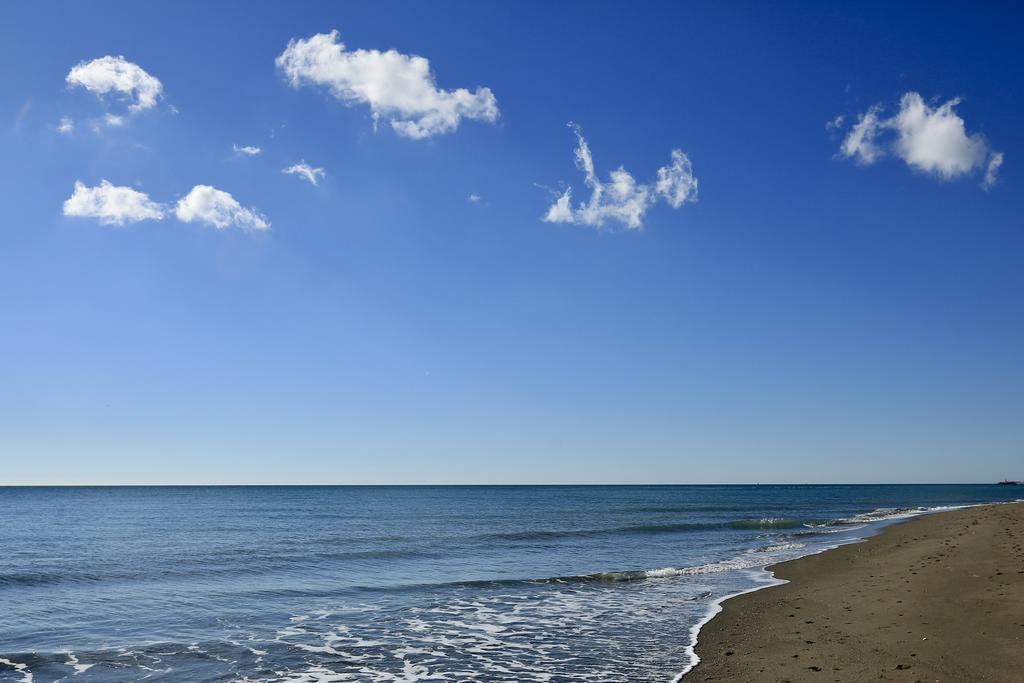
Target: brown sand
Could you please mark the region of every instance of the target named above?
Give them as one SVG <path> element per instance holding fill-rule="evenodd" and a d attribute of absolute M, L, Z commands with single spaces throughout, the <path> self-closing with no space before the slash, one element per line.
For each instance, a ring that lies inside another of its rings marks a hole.
<path fill-rule="evenodd" d="M 771 567 L 777 577 L 792 582 L 726 600 L 722 612 L 701 629 L 696 650 L 702 661 L 683 682 L 861 682 L 882 680 L 912 683 L 1024 683 L 1024 504 L 1006 504 L 964 509 L 924 516 L 891 527 L 869 540 Z"/>

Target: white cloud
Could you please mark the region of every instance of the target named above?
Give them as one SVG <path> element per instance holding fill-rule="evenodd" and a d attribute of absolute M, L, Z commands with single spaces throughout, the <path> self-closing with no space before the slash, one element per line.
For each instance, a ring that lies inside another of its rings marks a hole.
<path fill-rule="evenodd" d="M 108 113 L 104 117 L 104 122 L 107 126 L 112 127 L 118 127 L 123 126 L 125 121 L 123 116 L 119 116 Z"/>
<path fill-rule="evenodd" d="M 98 218 L 101 224 L 121 225 L 147 220 L 163 220 L 170 212 L 170 206 L 151 200 L 147 194 L 126 186 L 115 186 L 103 179 L 98 187 L 89 187 L 77 180 L 72 196 L 64 202 L 63 212 L 66 216 Z M 187 196 L 178 201 L 174 209 L 174 215 L 180 220 L 187 223 L 197 221 L 211 225 L 219 229 L 225 229 L 234 225 L 245 230 L 263 231 L 270 229 L 270 223 L 266 217 L 254 209 L 244 208 L 228 193 L 206 185 L 196 185 Z"/>
<path fill-rule="evenodd" d="M 686 154 L 677 149 L 672 151 L 672 164 L 667 167 L 659 168 L 656 190 L 673 208 L 680 208 L 685 202 L 696 202 L 698 183 L 696 178 L 693 174 L 692 165 Z"/>
<path fill-rule="evenodd" d="M 161 220 L 166 216 L 166 206 L 151 200 L 148 195 L 126 186 L 115 186 L 106 180 L 102 180 L 100 186 L 90 187 L 76 180 L 72 196 L 64 202 L 63 212 L 66 216 L 98 218 L 101 224 L 123 225 L 148 219 Z"/>
<path fill-rule="evenodd" d="M 680 150 L 672 150 L 672 164 L 658 169 L 655 184 L 638 183 L 633 176 L 622 167 L 612 171 L 607 182 L 602 182 L 596 175 L 591 151 L 578 126 L 570 123 L 578 142 L 575 152 L 577 167 L 583 172 L 585 184 L 591 189 L 590 199 L 574 208 L 572 204 L 572 187 L 567 188 L 549 208 L 542 220 L 548 222 L 561 222 L 601 227 L 608 221 L 618 222 L 630 229 L 640 229 L 647 210 L 661 197 L 674 208 L 680 208 L 684 203 L 697 201 L 697 180 L 694 176 L 689 158 Z"/>
<path fill-rule="evenodd" d="M 842 143 L 840 150 L 841 155 L 848 158 L 855 157 L 859 163 L 871 164 L 881 156 L 882 152 L 875 143 L 880 127 L 879 113 L 881 109 L 879 105 L 875 105 L 859 116 L 858 120 Z"/>
<path fill-rule="evenodd" d="M 980 134 L 967 135 L 964 122 L 952 109 L 961 101 L 958 97 L 936 108 L 929 107 L 917 92 L 904 94 L 900 104 L 900 111 L 893 120 L 893 124 L 899 135 L 896 148 L 897 153 L 908 165 L 930 173 L 935 173 L 945 179 L 950 179 L 981 167 L 988 155 L 988 147 Z"/>
<path fill-rule="evenodd" d="M 196 185 L 186 196 L 180 199 L 175 207 L 175 214 L 180 221 L 188 223 L 196 221 L 210 225 L 218 229 L 225 229 L 235 225 L 244 230 L 266 231 L 270 228 L 269 220 L 253 208 L 244 208 L 228 193 L 207 185 Z"/>
<path fill-rule="evenodd" d="M 427 58 L 402 54 L 393 49 L 386 51 L 360 49 L 348 52 L 338 38 L 338 31 L 327 34 L 317 34 L 307 39 L 291 40 L 287 48 L 276 60 L 276 65 L 285 73 L 293 87 L 308 83 L 327 88 L 334 97 L 348 104 L 368 104 L 375 122 L 381 119 L 387 120 L 396 132 L 409 138 L 420 139 L 455 130 L 463 118 L 494 122 L 498 116 L 497 101 L 489 88 L 479 86 L 473 93 L 464 88 L 444 90 L 437 87 Z"/>
<path fill-rule="evenodd" d="M 556 200 L 549 208 L 542 220 L 546 222 L 561 222 L 570 223 L 574 222 L 574 216 L 571 204 L 571 188 L 567 188 Z"/>
<path fill-rule="evenodd" d="M 826 130 L 834 130 L 838 129 L 842 127 L 845 120 L 845 117 L 842 115 L 838 115 L 833 119 L 825 123 Z"/>
<path fill-rule="evenodd" d="M 319 178 L 325 177 L 325 170 L 322 168 L 315 168 L 310 166 L 304 160 L 299 163 L 283 169 L 281 173 L 288 174 L 294 174 L 306 180 L 315 186 L 318 186 Z"/>
<path fill-rule="evenodd" d="M 257 146 L 240 146 L 234 143 L 233 150 L 237 153 L 242 154 L 250 156 L 254 156 L 258 155 L 262 153 L 262 149 Z"/>
<path fill-rule="evenodd" d="M 473 193 L 472 193 L 467 198 L 469 202 L 473 203 L 477 203 L 481 201 L 481 196 L 477 194 Z"/>
<path fill-rule="evenodd" d="M 1001 166 L 1003 162 L 1003 152 L 996 152 L 991 155 L 982 184 L 982 187 L 987 190 L 992 188 L 996 184 L 998 170 Z"/>
<path fill-rule="evenodd" d="M 56 129 L 60 133 L 66 135 L 70 135 L 74 130 L 74 121 L 69 117 L 62 117 Z"/>
<path fill-rule="evenodd" d="M 141 111 L 155 106 L 162 92 L 162 83 L 136 64 L 129 62 L 123 57 L 106 56 L 87 62 L 83 61 L 71 69 L 66 78 L 66 82 L 71 86 L 83 87 L 99 96 L 111 93 L 117 93 L 127 98 L 131 102 L 128 108 L 133 112 Z"/>
<path fill-rule="evenodd" d="M 955 98 L 932 108 L 917 92 L 907 92 L 900 100 L 898 113 L 882 119 L 882 104 L 874 105 L 861 115 L 842 143 L 838 156 L 855 159 L 862 164 L 871 164 L 888 155 L 895 155 L 912 168 L 945 180 L 949 180 L 987 168 L 983 186 L 990 187 L 995 181 L 995 174 L 1002 162 L 1002 154 L 994 151 L 980 134 L 967 134 L 964 120 L 954 111 L 961 99 Z"/>

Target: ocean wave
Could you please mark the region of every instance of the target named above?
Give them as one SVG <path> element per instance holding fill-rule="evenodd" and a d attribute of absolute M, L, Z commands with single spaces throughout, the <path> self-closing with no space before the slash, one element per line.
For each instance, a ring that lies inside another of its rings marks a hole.
<path fill-rule="evenodd" d="M 646 580 L 719 573 L 734 570 L 761 567 L 776 562 L 777 558 L 765 557 L 766 554 L 779 553 L 805 548 L 804 544 L 793 542 L 766 546 L 750 549 L 740 556 L 734 558 L 695 566 L 597 572 L 588 574 L 569 575 L 541 578 L 519 579 L 466 580 L 429 584 L 417 584 L 400 587 L 410 590 L 417 590 L 429 587 L 444 588 L 491 588 L 554 584 L 611 584 Z M 393 591 L 395 587 L 368 587 L 363 589 L 370 591 Z"/>
<path fill-rule="evenodd" d="M 37 571 L 0 573 L 0 587 L 29 586 L 38 586 L 62 583 L 66 582 L 87 583 L 102 581 L 104 577 L 99 574 L 85 573 L 68 573 Z"/>
<path fill-rule="evenodd" d="M 790 542 L 788 543 L 784 543 L 759 547 L 752 552 L 765 553 L 780 552 L 804 548 L 806 544 L 795 542 Z"/>
<path fill-rule="evenodd" d="M 943 506 L 929 507 L 914 506 L 908 507 L 879 508 L 847 517 L 828 518 L 770 517 L 687 523 L 641 524 L 616 527 L 579 529 L 541 529 L 485 534 L 482 538 L 515 542 L 524 541 L 539 541 L 551 539 L 627 534 L 664 534 L 722 529 L 748 530 L 801 529 L 823 530 L 832 527 L 846 527 L 884 521 L 909 518 L 925 513 L 951 509 L 964 506 Z M 648 507 L 635 510 L 671 512 L 674 508 Z M 693 512 L 693 509 L 680 508 L 679 511 Z"/>
<path fill-rule="evenodd" d="M 860 524 L 893 519 L 901 519 L 916 516 L 928 512 L 945 508 L 931 508 L 916 506 L 914 507 L 878 508 L 872 511 L 837 520 L 838 524 Z"/>
<path fill-rule="evenodd" d="M 628 534 L 663 534 L 724 529 L 747 530 L 800 528 L 822 524 L 822 520 L 810 519 L 765 517 L 757 519 L 742 519 L 714 522 L 686 523 L 645 524 L 603 528 L 577 529 L 541 529 L 487 534 L 483 538 L 508 541 L 537 541 L 551 539 Z"/>
<path fill-rule="evenodd" d="M 697 523 L 676 523 L 674 524 L 655 524 L 589 529 L 567 529 L 531 530 L 512 532 L 503 532 L 488 534 L 483 537 L 495 540 L 518 541 L 528 541 L 537 540 L 622 534 L 645 534 L 670 533 L 720 528 L 721 524 Z"/>
<path fill-rule="evenodd" d="M 692 505 L 680 504 L 678 505 L 650 505 L 626 506 L 615 508 L 616 511 L 627 512 L 654 513 L 683 513 L 706 512 L 749 512 L 756 508 L 751 505 Z M 773 504 L 770 509 L 791 511 L 807 509 L 805 505 L 785 505 Z"/>
<path fill-rule="evenodd" d="M 821 520 L 789 518 L 780 518 L 766 517 L 758 520 L 753 519 L 747 520 L 739 520 L 727 523 L 727 527 L 735 529 L 785 529 L 806 527 L 820 524 Z"/>
<path fill-rule="evenodd" d="M 603 529 L 575 530 L 538 530 L 489 535 L 489 538 L 508 540 L 532 540 L 589 535 L 628 533 L 665 533 L 698 529 L 805 529 L 783 535 L 783 537 L 795 538 L 853 530 L 875 522 L 909 518 L 930 512 L 952 509 L 950 506 L 927 507 L 880 508 L 848 517 L 821 521 L 792 518 L 764 518 L 700 524 L 641 525 Z M 803 549 L 806 544 L 793 540 L 749 549 L 741 557 L 688 567 L 669 567 L 653 569 L 615 571 L 532 579 L 507 579 L 458 581 L 437 584 L 433 586 L 472 587 L 486 587 L 578 583 L 617 583 L 684 576 L 689 576 L 763 567 L 780 560 L 769 556 Z M 363 590 L 394 590 L 395 586 L 386 588 L 366 588 Z M 421 584 L 404 588 L 415 589 L 426 587 Z"/>
<path fill-rule="evenodd" d="M 805 546 L 799 543 L 787 543 L 750 550 L 740 556 L 726 560 L 687 567 L 669 567 L 656 569 L 599 573 L 543 580 L 542 582 L 562 583 L 567 582 L 598 583 L 612 583 L 711 574 L 744 569 L 759 568 L 776 561 L 775 559 L 763 557 L 764 553 L 777 553 L 801 549 Z"/>
<path fill-rule="evenodd" d="M 232 577 L 244 574 L 257 575 L 271 571 L 280 566 L 289 566 L 294 556 L 286 554 L 264 556 L 242 564 L 235 558 L 204 557 L 195 561 L 188 558 L 175 559 L 174 564 L 158 569 L 148 568 L 144 571 L 109 568 L 102 571 L 34 571 L 0 572 L 0 589 L 5 588 L 126 581 L 144 581 L 158 579 L 187 579 L 193 577 L 202 577 L 208 579 L 219 576 Z M 436 557 L 437 553 L 403 549 L 383 549 L 359 551 L 308 551 L 305 558 L 311 562 L 331 563 L 342 561 L 389 560 L 419 557 Z"/>

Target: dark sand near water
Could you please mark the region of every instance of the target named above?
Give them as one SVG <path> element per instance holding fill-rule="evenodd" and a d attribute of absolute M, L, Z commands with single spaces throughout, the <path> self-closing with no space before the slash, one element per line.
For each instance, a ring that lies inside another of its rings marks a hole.
<path fill-rule="evenodd" d="M 893 526 L 865 541 L 771 567 L 777 577 L 792 582 L 739 596 L 723 603 L 723 611 L 700 630 L 696 651 L 702 660 L 683 682 L 843 682 L 890 681 L 929 683 L 1024 683 L 1024 503 L 977 507 L 928 515 Z"/>

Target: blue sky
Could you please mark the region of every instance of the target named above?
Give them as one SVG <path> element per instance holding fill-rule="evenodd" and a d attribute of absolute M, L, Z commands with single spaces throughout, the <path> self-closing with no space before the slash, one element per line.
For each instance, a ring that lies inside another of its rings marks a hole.
<path fill-rule="evenodd" d="M 1008 5 L 930 4 L 835 6 L 664 2 L 639 13 L 627 3 L 305 3 L 8 3 L 0 7 L 0 163 L 5 213 L 0 225 L 0 453 L 3 483 L 300 483 L 985 481 L 1024 475 L 1024 305 L 1020 55 L 1021 11 Z M 567 122 L 576 122 L 593 159 L 600 202 L 575 162 L 579 141 Z M 137 89 L 100 93 L 115 66 Z M 324 170 L 312 179 L 281 172 L 302 163 Z M 618 195 L 610 173 L 622 167 L 633 184 Z M 569 186 L 568 213 L 548 214 Z M 410 55 L 430 60 L 425 79 Z M 689 162 L 673 171 L 674 149 Z"/>

